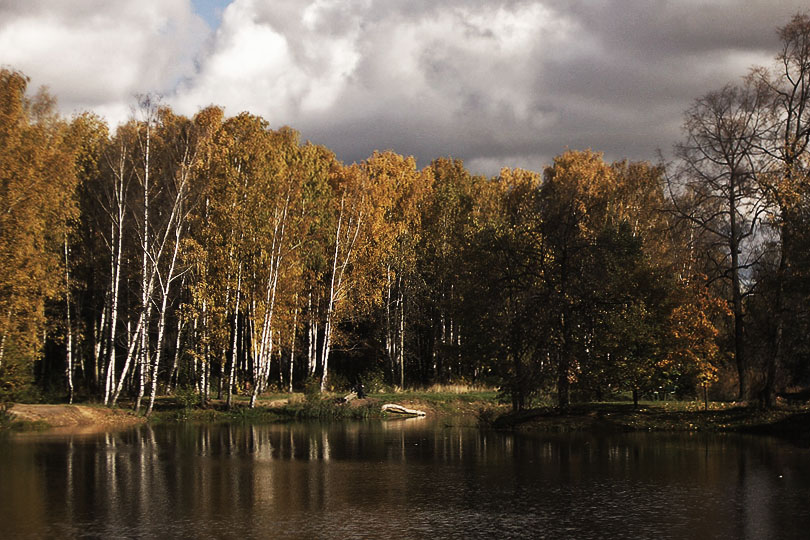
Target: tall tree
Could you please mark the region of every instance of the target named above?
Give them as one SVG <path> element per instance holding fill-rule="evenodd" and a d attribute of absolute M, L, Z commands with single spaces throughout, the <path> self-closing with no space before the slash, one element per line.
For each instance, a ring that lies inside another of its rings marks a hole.
<path fill-rule="evenodd" d="M 687 112 L 684 126 L 685 140 L 675 148 L 680 164 L 675 181 L 681 185 L 673 198 L 681 217 L 690 221 L 708 247 L 703 253 L 707 258 L 711 279 L 727 281 L 734 318 L 733 346 L 739 381 L 739 399 L 745 399 L 749 392 L 748 374 L 749 370 L 745 344 L 745 299 L 753 288 L 746 280 L 757 261 L 761 217 L 767 208 L 759 180 L 764 172 L 760 148 L 764 127 L 763 107 L 766 97 L 760 86 L 748 84 L 742 86 L 729 86 L 698 99 Z"/>
<path fill-rule="evenodd" d="M 776 64 L 773 69 L 759 68 L 753 71 L 749 78 L 766 90 L 769 99 L 767 110 L 769 114 L 763 150 L 771 160 L 770 173 L 763 177 L 763 184 L 773 209 L 773 223 L 778 239 L 778 261 L 776 265 L 773 304 L 776 322 L 771 339 L 771 347 L 767 357 L 766 381 L 763 396 L 768 406 L 774 403 L 779 372 L 787 354 L 786 331 L 801 304 L 792 301 L 790 291 L 797 275 L 794 263 L 801 253 L 802 235 L 808 223 L 810 183 L 808 179 L 807 157 L 810 146 L 810 15 L 796 14 L 790 22 L 778 31 L 781 47 L 776 57 Z"/>
<path fill-rule="evenodd" d="M 67 126 L 55 113 L 54 100 L 44 90 L 30 98 L 26 94 L 28 79 L 19 72 L 2 69 L 0 73 L 0 250 L 4 255 L 4 264 L 0 266 L 0 380 L 7 391 L 17 384 L 13 382 L 28 373 L 32 364 L 40 355 L 45 327 L 45 301 L 58 297 L 65 289 L 63 258 L 65 238 L 76 214 L 74 153 L 67 139 Z"/>

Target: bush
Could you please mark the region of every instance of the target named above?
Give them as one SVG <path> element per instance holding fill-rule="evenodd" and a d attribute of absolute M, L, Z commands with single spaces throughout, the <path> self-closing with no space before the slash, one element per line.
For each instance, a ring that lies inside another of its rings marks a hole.
<path fill-rule="evenodd" d="M 0 403 L 0 431 L 10 429 L 13 417 L 10 411 L 12 404 L 8 402 Z"/>
<path fill-rule="evenodd" d="M 311 377 L 306 380 L 304 386 L 304 393 L 306 402 L 310 403 L 320 401 L 321 397 L 320 392 L 320 379 L 315 377 Z"/>
<path fill-rule="evenodd" d="M 374 369 L 366 372 L 359 378 L 364 387 L 365 393 L 382 393 L 391 391 L 391 388 L 386 383 L 384 373 L 378 369 Z"/>
<path fill-rule="evenodd" d="M 184 385 L 176 388 L 174 393 L 175 401 L 183 408 L 184 412 L 189 410 L 199 403 L 199 397 L 195 387 L 188 385 Z"/>

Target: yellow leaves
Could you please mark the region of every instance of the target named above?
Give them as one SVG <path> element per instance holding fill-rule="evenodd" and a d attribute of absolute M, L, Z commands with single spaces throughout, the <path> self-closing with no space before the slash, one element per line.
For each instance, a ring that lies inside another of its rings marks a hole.
<path fill-rule="evenodd" d="M 553 165 L 546 169 L 544 191 L 550 206 L 548 213 L 550 218 L 562 220 L 578 230 L 587 237 L 592 237 L 602 229 L 609 218 L 609 204 L 615 197 L 617 186 L 616 177 L 612 168 L 604 162 L 602 154 L 588 150 L 583 152 L 577 151 L 567 151 L 554 159 Z"/>
<path fill-rule="evenodd" d="M 718 375 L 717 362 L 721 352 L 715 338 L 719 332 L 711 320 L 730 313 L 727 303 L 709 292 L 704 286 L 699 286 L 692 290 L 684 289 L 685 296 L 680 304 L 672 311 L 669 321 L 672 343 L 667 358 L 668 362 L 678 365 L 687 370 L 696 372 L 699 380 L 703 383 L 716 382 Z"/>
<path fill-rule="evenodd" d="M 53 100 L 44 93 L 30 101 L 25 95 L 27 79 L 19 73 L 1 69 L 0 74 L 0 249 L 5 259 L 0 269 L 0 335 L 14 339 L 20 356 L 31 358 L 38 354 L 45 319 L 43 311 L 45 299 L 56 296 L 62 287 L 60 267 L 63 241 L 70 222 L 77 214 L 74 196 L 76 181 L 74 165 L 74 148 L 66 124 L 53 113 Z"/>

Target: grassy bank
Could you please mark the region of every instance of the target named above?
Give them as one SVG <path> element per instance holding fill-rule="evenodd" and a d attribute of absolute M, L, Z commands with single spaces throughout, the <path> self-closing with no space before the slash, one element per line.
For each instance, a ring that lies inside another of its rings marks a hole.
<path fill-rule="evenodd" d="M 248 397 L 238 396 L 230 410 L 224 400 L 212 400 L 200 407 L 196 395 L 180 395 L 160 397 L 151 416 L 147 419 L 130 411 L 131 404 L 122 402 L 117 410 L 97 405 L 20 405 L 0 410 L 0 430 L 41 430 L 55 427 L 104 429 L 130 426 L 145 421 L 156 423 L 190 422 L 195 423 L 269 423 L 302 420 L 338 421 L 385 418 L 386 414 L 381 410 L 382 404 L 393 403 L 424 411 L 432 418 L 465 418 L 464 422 L 471 424 L 478 422 L 495 428 L 527 432 L 605 431 L 610 432 L 643 431 L 685 431 L 738 432 L 781 436 L 810 447 L 810 406 L 806 405 L 764 410 L 731 403 L 710 403 L 709 410 L 703 410 L 703 404 L 696 402 L 641 402 L 638 408 L 626 402 L 576 404 L 565 410 L 543 407 L 515 413 L 499 402 L 495 391 L 448 388 L 434 388 L 429 390 L 381 393 L 344 402 L 340 399 L 344 394 L 323 394 L 279 393 L 263 395 L 255 408 L 250 408 Z"/>
<path fill-rule="evenodd" d="M 810 446 L 810 407 L 785 407 L 767 410 L 730 403 L 710 403 L 709 410 L 704 410 L 700 402 L 641 402 L 637 408 L 627 403 L 598 403 L 578 404 L 564 410 L 549 407 L 502 415 L 494 420 L 493 427 L 527 432 L 612 431 L 694 431 L 751 433 L 780 436 Z"/>
<path fill-rule="evenodd" d="M 305 395 L 300 393 L 288 394 L 268 394 L 259 399 L 256 408 L 250 409 L 248 398 L 238 397 L 229 410 L 224 400 L 211 400 L 204 408 L 173 398 L 163 398 L 158 401 L 149 422 L 171 422 L 180 421 L 203 422 L 253 422 L 257 423 L 299 420 L 356 420 L 387 417 L 381 408 L 385 403 L 395 403 L 410 408 L 424 411 L 430 416 L 448 417 L 453 416 L 478 416 L 482 410 L 505 412 L 505 407 L 497 403 L 497 391 L 472 391 L 466 392 L 425 390 L 381 393 L 372 394 L 363 399 L 353 399 L 347 402 L 342 401 L 343 393 L 332 393 Z"/>
<path fill-rule="evenodd" d="M 146 421 L 154 423 L 194 422 L 199 423 L 221 423 L 232 422 L 267 423 L 300 420 L 355 420 L 387 417 L 380 407 L 387 403 L 396 403 L 406 407 L 425 411 L 431 417 L 465 416 L 476 418 L 482 410 L 494 411 L 490 416 L 506 411 L 497 401 L 496 391 L 466 390 L 455 387 L 441 387 L 422 391 L 379 393 L 345 402 L 341 399 L 346 393 L 305 394 L 299 393 L 269 393 L 261 396 L 255 408 L 249 408 L 249 397 L 236 396 L 232 407 L 228 408 L 225 400 L 213 399 L 202 405 L 194 392 L 180 391 L 172 396 L 162 396 L 157 399 L 152 414 L 147 418 L 131 411 L 134 404 L 126 400 L 119 402 L 118 407 L 111 409 L 98 404 L 69 405 L 65 404 L 7 404 L 0 412 L 0 431 L 40 431 L 54 428 L 125 427 Z"/>

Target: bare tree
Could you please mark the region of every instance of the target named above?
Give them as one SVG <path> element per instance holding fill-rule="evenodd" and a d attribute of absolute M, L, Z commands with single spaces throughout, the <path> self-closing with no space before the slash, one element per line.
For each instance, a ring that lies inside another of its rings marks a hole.
<path fill-rule="evenodd" d="M 766 97 L 759 85 L 746 84 L 742 86 L 728 86 L 697 99 L 685 115 L 684 130 L 686 139 L 675 148 L 679 162 L 677 172 L 671 180 L 673 199 L 681 217 L 688 220 L 696 229 L 697 237 L 707 242 L 710 248 L 704 252 L 713 280 L 724 280 L 730 287 L 729 294 L 734 316 L 734 350 L 739 380 L 739 399 L 746 399 L 749 393 L 748 362 L 745 344 L 745 298 L 751 290 L 750 271 L 758 258 L 757 235 L 766 206 L 759 182 L 763 167 L 762 154 L 759 150 L 764 128 L 763 105 Z"/>

